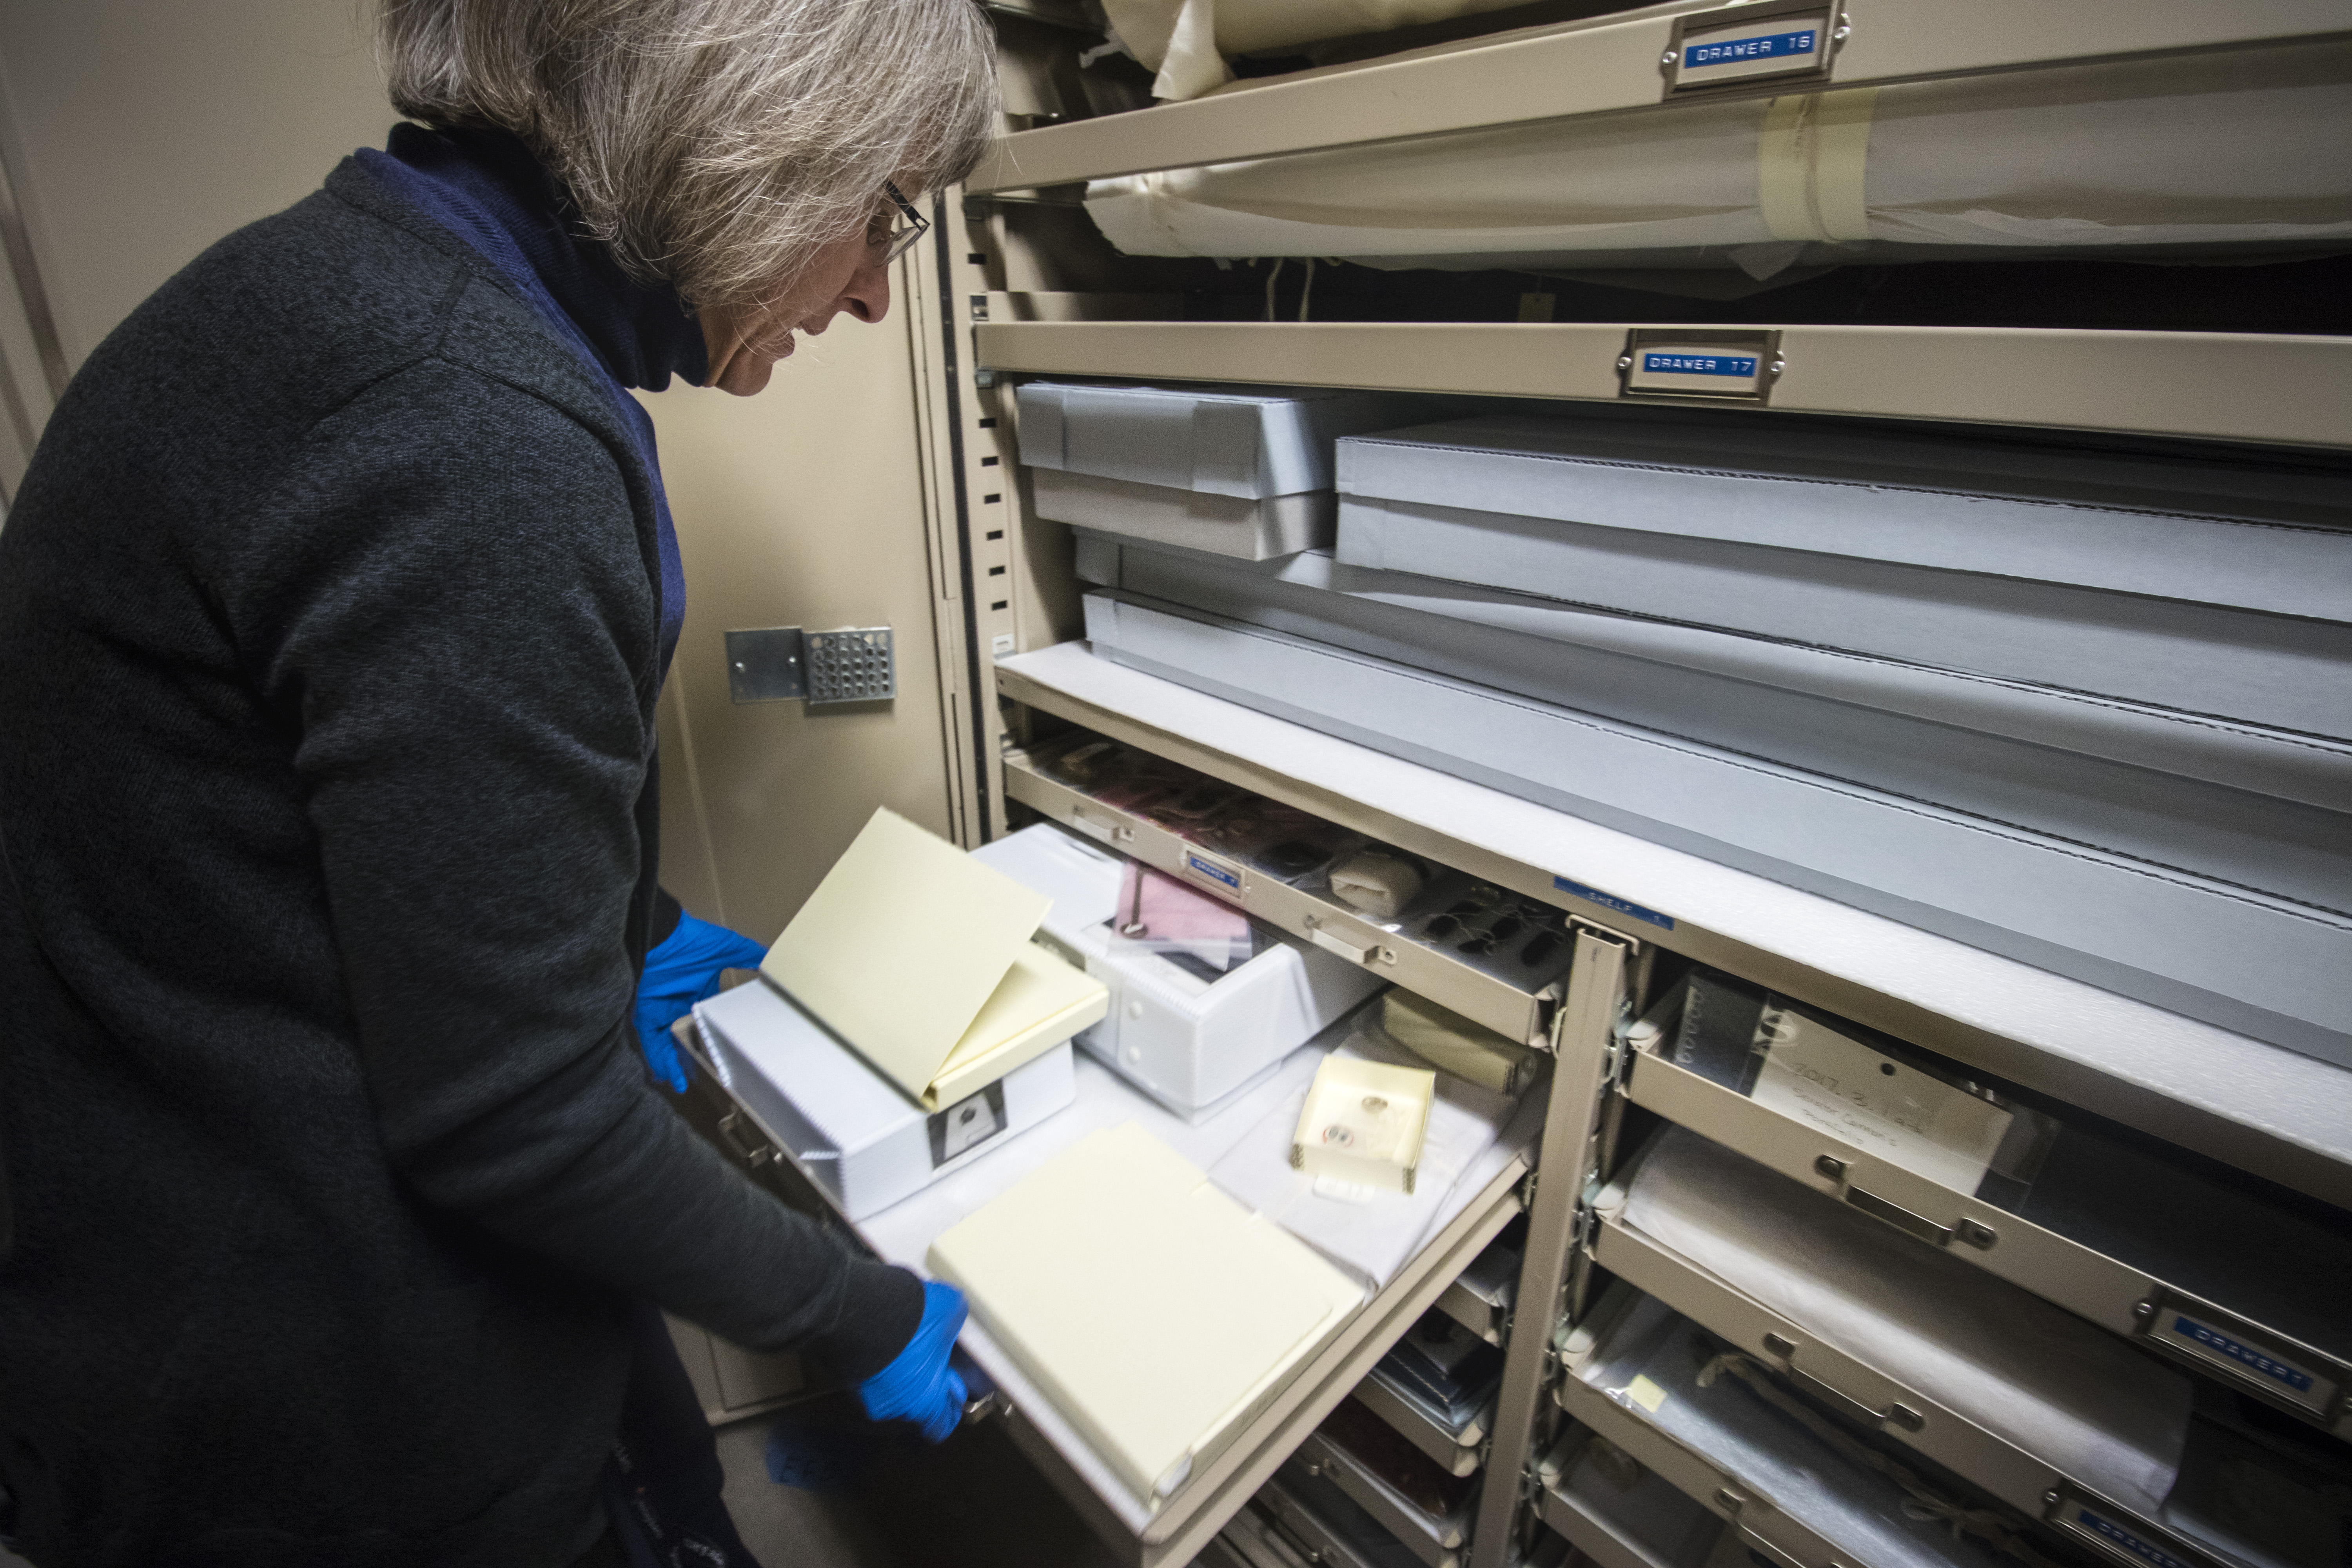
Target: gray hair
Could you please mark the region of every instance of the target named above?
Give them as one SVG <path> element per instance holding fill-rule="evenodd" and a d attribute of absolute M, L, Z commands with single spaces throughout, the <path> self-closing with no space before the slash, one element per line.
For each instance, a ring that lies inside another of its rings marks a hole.
<path fill-rule="evenodd" d="M 667 280 L 695 306 L 754 302 L 795 278 L 819 247 L 866 226 L 889 180 L 911 193 L 948 184 L 968 174 L 998 126 L 993 33 L 973 0 L 383 0 L 378 45 L 394 108 L 430 125 L 503 129 L 522 140 L 568 188 L 589 229 L 639 279 Z"/>

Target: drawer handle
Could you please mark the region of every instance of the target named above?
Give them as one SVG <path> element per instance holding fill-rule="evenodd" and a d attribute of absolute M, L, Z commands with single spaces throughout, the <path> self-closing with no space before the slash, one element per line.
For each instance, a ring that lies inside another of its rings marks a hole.
<path fill-rule="evenodd" d="M 1948 1246 L 1957 1235 L 1956 1227 L 1945 1226 L 1862 1188 L 1848 1186 L 1844 1195 L 1848 1204 L 1915 1237 L 1938 1246 Z"/>
<path fill-rule="evenodd" d="M 1892 1425 L 1915 1433 L 1924 1429 L 1927 1421 L 1919 1413 L 1898 1402 L 1892 1402 L 1883 1412 L 1841 1391 L 1814 1373 L 1792 1364 L 1788 1369 L 1792 1380 L 1816 1397 L 1865 1426 Z"/>
<path fill-rule="evenodd" d="M 719 1119 L 716 1129 L 722 1144 L 747 1166 L 754 1168 L 773 1159 L 776 1153 L 774 1147 L 763 1139 L 756 1139 L 747 1143 L 743 1135 L 742 1118 L 740 1110 L 730 1109 Z"/>
<path fill-rule="evenodd" d="M 1335 936 L 1317 924 L 1309 923 L 1308 935 L 1314 945 L 1361 966 L 1370 961 L 1371 953 L 1369 948 L 1349 942 Z"/>
<path fill-rule="evenodd" d="M 1741 1542 L 1756 1553 L 1780 1568 L 1812 1568 L 1801 1559 L 1767 1539 L 1743 1521 L 1735 1521 L 1735 1528 Z"/>
<path fill-rule="evenodd" d="M 1892 1424 L 1914 1434 L 1924 1429 L 1927 1420 L 1920 1413 L 1896 1400 L 1881 1411 L 1839 1389 L 1810 1370 L 1797 1365 L 1794 1359 L 1800 1348 L 1796 1341 L 1776 1332 L 1768 1332 L 1761 1341 L 1766 1351 L 1780 1359 L 1783 1367 L 1791 1379 L 1814 1396 L 1864 1425 Z"/>
<path fill-rule="evenodd" d="M 1394 965 L 1398 960 L 1393 947 L 1355 943 L 1334 934 L 1325 927 L 1323 917 L 1311 912 L 1305 915 L 1302 921 L 1308 940 L 1315 945 L 1360 965 L 1370 966 L 1376 963 Z"/>
<path fill-rule="evenodd" d="M 1105 843 L 1132 842 L 1135 836 L 1133 828 L 1110 820 L 1100 820 L 1089 816 L 1082 805 L 1073 805 L 1071 808 L 1072 826 L 1083 832 Z"/>
<path fill-rule="evenodd" d="M 1990 1227 L 1965 1217 L 1948 1226 L 1846 1181 L 1849 1165 L 1833 1155 L 1824 1154 L 1816 1159 L 1815 1169 L 1822 1176 L 1843 1184 L 1844 1200 L 1853 1206 L 1932 1245 L 1948 1247 L 1956 1239 L 1979 1249 L 1990 1249 L 1997 1242 L 1997 1235 Z"/>
<path fill-rule="evenodd" d="M 1272 1516 L 1269 1521 L 1274 1533 L 1292 1552 L 1308 1565 L 1319 1565 L 1336 1560 L 1327 1556 L 1325 1544 L 1308 1542 L 1287 1516 Z"/>

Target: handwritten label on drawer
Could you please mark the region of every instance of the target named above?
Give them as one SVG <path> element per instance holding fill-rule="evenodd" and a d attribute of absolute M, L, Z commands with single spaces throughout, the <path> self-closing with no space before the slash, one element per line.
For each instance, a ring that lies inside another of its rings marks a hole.
<path fill-rule="evenodd" d="M 1769 1007 L 1759 1021 L 1757 1044 L 1769 1048 L 1751 1097 L 1756 1103 L 1826 1133 L 1838 1141 L 1964 1194 L 1972 1194 L 1981 1181 L 2011 1122 L 2011 1113 L 1900 1063 L 1795 1012 Z"/>
<path fill-rule="evenodd" d="M 1692 16 L 1685 21 L 1670 69 L 1672 89 L 1679 90 L 1756 78 L 1819 73 L 1826 63 L 1832 37 L 1829 11 L 1793 12 L 1783 7 L 1771 7 L 1774 14 L 1729 24 L 1717 24 L 1714 16 Z"/>

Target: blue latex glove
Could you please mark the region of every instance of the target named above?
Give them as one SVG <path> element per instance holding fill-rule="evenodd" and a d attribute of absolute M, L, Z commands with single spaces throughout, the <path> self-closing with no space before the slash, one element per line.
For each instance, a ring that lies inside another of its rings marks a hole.
<path fill-rule="evenodd" d="M 738 933 L 683 913 L 673 932 L 647 954 L 635 998 L 634 1020 L 648 1068 L 674 1092 L 683 1093 L 688 1086 L 688 1073 L 669 1028 L 698 1002 L 718 994 L 720 973 L 727 968 L 757 968 L 766 954 L 765 947 Z"/>
<path fill-rule="evenodd" d="M 960 1422 L 968 1394 L 964 1380 L 950 1366 L 950 1355 L 967 1314 L 964 1295 L 950 1285 L 926 1281 L 924 1315 L 909 1342 L 895 1360 L 859 1386 L 858 1392 L 868 1416 L 875 1420 L 907 1419 L 917 1423 L 928 1442 L 942 1443 Z"/>

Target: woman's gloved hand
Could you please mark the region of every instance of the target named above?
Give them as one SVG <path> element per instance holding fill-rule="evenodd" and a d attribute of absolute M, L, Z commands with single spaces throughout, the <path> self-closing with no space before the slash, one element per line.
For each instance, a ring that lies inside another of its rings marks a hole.
<path fill-rule="evenodd" d="M 727 968 L 757 968 L 767 950 L 745 936 L 683 913 L 674 931 L 647 954 L 635 997 L 634 1020 L 648 1068 L 674 1092 L 683 1093 L 689 1085 L 685 1064 L 680 1058 L 669 1027 L 698 1003 L 718 994 L 720 973 Z"/>
<path fill-rule="evenodd" d="M 907 1419 L 917 1423 L 928 1442 L 943 1442 L 960 1422 L 968 1394 L 963 1378 L 950 1367 L 950 1355 L 967 1314 L 965 1298 L 956 1288 L 935 1281 L 926 1281 L 924 1312 L 912 1338 L 894 1361 L 860 1384 L 858 1393 L 868 1416 L 875 1420 Z"/>

